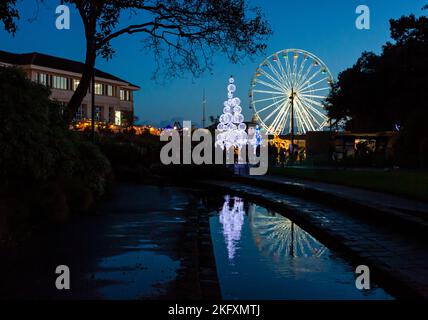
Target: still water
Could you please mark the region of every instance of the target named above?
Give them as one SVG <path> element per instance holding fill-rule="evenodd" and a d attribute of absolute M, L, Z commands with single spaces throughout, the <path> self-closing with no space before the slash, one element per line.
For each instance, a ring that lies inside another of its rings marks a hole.
<path fill-rule="evenodd" d="M 372 283 L 372 289 L 363 292 L 355 288 L 355 267 L 350 264 L 339 254 L 334 252 L 290 220 L 282 215 L 237 197 L 225 196 L 223 206 L 209 218 L 218 274 L 223 299 L 393 299 L 390 295 Z"/>
<path fill-rule="evenodd" d="M 200 212 L 211 212 L 210 224 L 218 276 L 223 299 L 388 299 L 392 298 L 378 286 L 367 292 L 358 291 L 354 284 L 354 266 L 285 217 L 239 198 L 216 196 L 181 188 L 123 184 L 117 186 L 111 199 L 107 201 L 92 215 L 75 217 L 63 225 L 43 231 L 20 247 L 0 250 L 0 272 L 3 276 L 0 287 L 0 298 L 22 299 L 182 299 L 185 293 L 189 299 L 197 299 L 199 284 L 196 278 L 191 276 L 198 266 L 193 264 L 194 242 L 198 233 L 193 222 Z M 66 264 L 71 270 L 71 290 L 57 290 L 53 284 L 55 266 Z"/>

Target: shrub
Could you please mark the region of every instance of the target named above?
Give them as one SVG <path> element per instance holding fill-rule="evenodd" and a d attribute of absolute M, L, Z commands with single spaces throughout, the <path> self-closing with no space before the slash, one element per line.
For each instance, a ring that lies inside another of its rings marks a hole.
<path fill-rule="evenodd" d="M 398 164 L 405 167 L 428 168 L 428 133 L 425 127 L 424 121 L 428 115 L 427 111 L 422 112 L 416 112 L 411 115 L 400 133 L 394 152 Z"/>
<path fill-rule="evenodd" d="M 60 105 L 50 100 L 50 89 L 26 79 L 25 72 L 17 68 L 0 67 L 0 199 L 4 200 L 7 217 L 2 217 L 3 221 L 7 221 L 17 230 L 26 223 L 30 224 L 42 222 L 47 219 L 62 220 L 72 211 L 81 211 L 89 208 L 93 201 L 104 194 L 111 178 L 111 169 L 109 161 L 101 152 L 97 146 L 85 140 L 84 136 L 68 130 L 68 126 L 64 119 Z"/>
<path fill-rule="evenodd" d="M 120 179 L 133 180 L 140 180 L 148 178 L 150 174 L 149 172 L 154 165 L 160 162 L 159 157 L 161 144 L 158 136 L 144 135 L 137 135 L 131 131 L 125 133 L 111 134 L 105 134 L 100 136 L 97 141 L 99 147 L 109 160 L 114 170 L 116 177 Z"/>
<path fill-rule="evenodd" d="M 50 110 L 54 109 L 53 103 L 48 100 L 49 92 L 46 88 L 28 81 L 21 70 L 13 68 L 0 68 L 0 75 L 0 181 L 4 187 L 19 180 L 31 181 L 46 180 L 51 172 L 50 168 L 55 165 L 55 151 L 49 147 L 50 132 L 49 125 L 52 114 Z"/>

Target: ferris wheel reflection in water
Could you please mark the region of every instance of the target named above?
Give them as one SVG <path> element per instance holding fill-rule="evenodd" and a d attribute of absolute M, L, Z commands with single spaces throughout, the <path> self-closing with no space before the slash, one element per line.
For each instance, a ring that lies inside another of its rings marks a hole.
<path fill-rule="evenodd" d="M 250 204 L 248 210 L 248 222 L 250 230 L 256 246 L 259 251 L 275 260 L 279 260 L 283 258 L 314 257 L 321 257 L 328 249 L 309 234 L 294 223 L 280 214 L 263 209 L 254 204 Z M 240 244 L 245 217 L 244 201 L 238 197 L 234 197 L 226 196 L 219 215 L 219 219 L 222 226 L 224 240 L 226 244 L 229 262 L 233 263 Z"/>

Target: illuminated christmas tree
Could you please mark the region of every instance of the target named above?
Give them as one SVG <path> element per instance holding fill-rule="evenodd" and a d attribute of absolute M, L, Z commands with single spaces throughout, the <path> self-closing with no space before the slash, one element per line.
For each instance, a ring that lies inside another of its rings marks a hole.
<path fill-rule="evenodd" d="M 241 101 L 238 97 L 234 97 L 236 87 L 234 78 L 231 76 L 227 87 L 228 93 L 228 99 L 224 103 L 223 113 L 220 117 L 220 122 L 217 127 L 218 131 L 220 132 L 217 136 L 216 145 L 224 149 L 236 148 L 240 149 L 247 144 L 246 124 L 244 122 L 244 117 L 242 114 L 242 109 L 240 105 Z"/>

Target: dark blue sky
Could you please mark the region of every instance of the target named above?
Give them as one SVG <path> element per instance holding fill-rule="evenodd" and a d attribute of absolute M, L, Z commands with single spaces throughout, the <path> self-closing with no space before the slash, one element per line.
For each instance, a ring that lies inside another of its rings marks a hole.
<path fill-rule="evenodd" d="M 307 0 L 303 1 L 279 0 L 251 0 L 250 3 L 261 6 L 275 34 L 269 40 L 266 55 L 288 48 L 300 48 L 314 53 L 328 65 L 335 77 L 342 70 L 352 65 L 364 50 L 380 52 L 382 45 L 389 40 L 389 19 L 412 13 L 420 15 L 423 6 L 428 0 Z M 222 113 L 223 101 L 226 97 L 226 84 L 230 73 L 235 76 L 238 89 L 237 94 L 243 101 L 244 116 L 251 118 L 247 97 L 249 86 L 252 76 L 259 63 L 263 60 L 262 56 L 233 65 L 221 56 L 217 57 L 213 72 L 194 80 L 190 74 L 183 74 L 184 79 L 174 79 L 165 84 L 162 80 L 155 82 L 150 79 L 156 66 L 151 53 L 142 51 L 139 34 L 114 40 L 113 44 L 117 52 L 113 60 L 107 62 L 99 58 L 97 67 L 139 85 L 142 89 L 136 95 L 136 115 L 140 118 L 140 122 L 157 124 L 161 121 L 176 117 L 201 123 L 201 104 L 203 88 L 206 88 L 207 104 L 207 115 L 218 115 Z M 71 30 L 56 30 L 55 25 L 55 7 L 61 1 L 47 0 L 47 4 L 40 6 L 38 13 L 34 0 L 25 0 L 20 3 L 21 17 L 18 33 L 15 38 L 0 30 L 0 49 L 15 52 L 29 52 L 36 51 L 82 61 L 84 60 L 84 38 L 80 18 L 72 8 Z M 368 5 L 371 10 L 371 30 L 357 30 L 355 26 L 355 9 L 360 4 Z"/>

